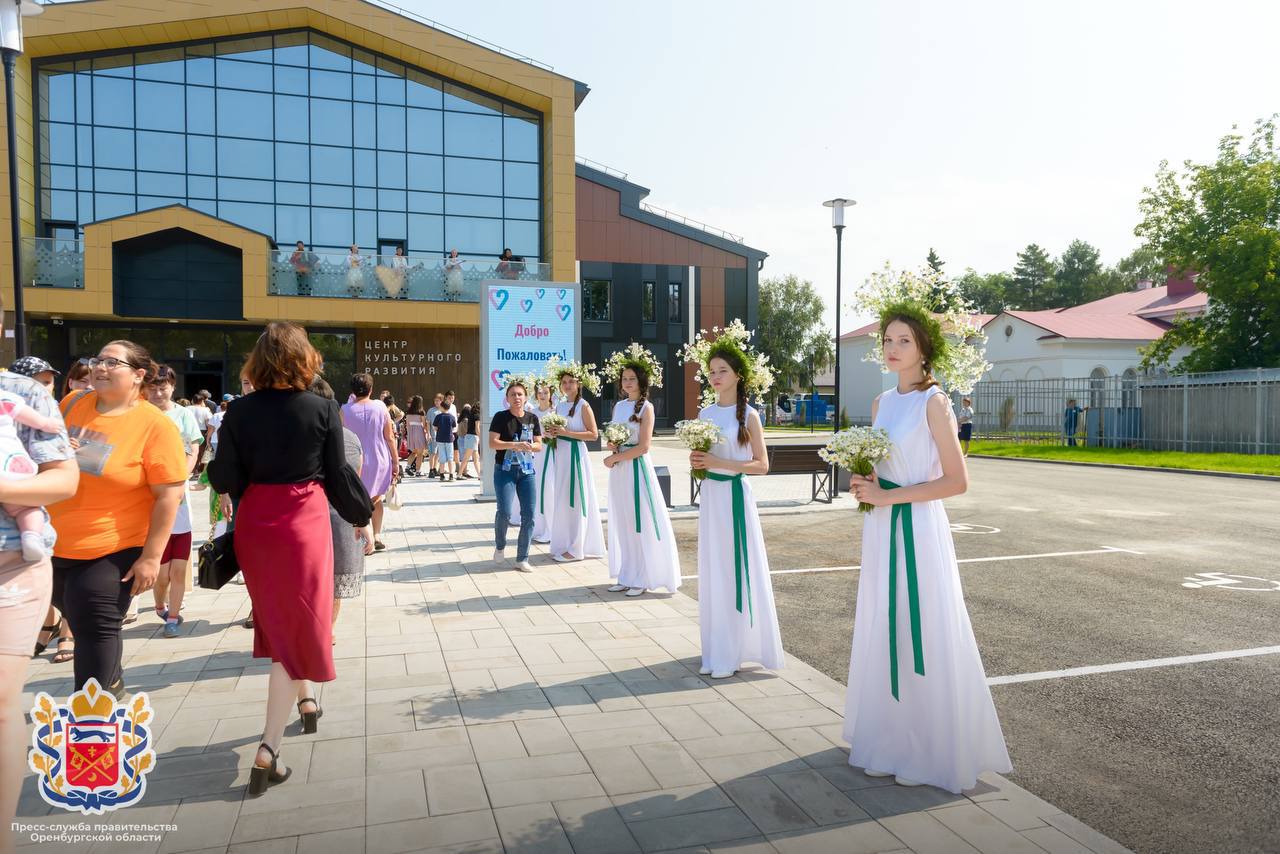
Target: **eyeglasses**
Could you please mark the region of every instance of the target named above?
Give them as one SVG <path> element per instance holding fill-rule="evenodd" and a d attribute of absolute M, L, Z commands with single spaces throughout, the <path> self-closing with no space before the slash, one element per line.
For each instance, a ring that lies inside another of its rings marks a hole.
<path fill-rule="evenodd" d="M 95 369 L 101 366 L 108 370 L 112 370 L 122 365 L 137 369 L 139 366 L 130 362 L 112 357 L 104 358 L 95 358 L 87 359 L 86 363 L 90 369 Z"/>

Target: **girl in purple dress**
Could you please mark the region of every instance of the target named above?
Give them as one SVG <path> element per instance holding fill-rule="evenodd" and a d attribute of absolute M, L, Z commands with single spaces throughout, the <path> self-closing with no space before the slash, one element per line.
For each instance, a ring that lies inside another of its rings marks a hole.
<path fill-rule="evenodd" d="M 397 451 L 395 433 L 387 407 L 380 401 L 372 398 L 373 388 L 372 377 L 366 373 L 353 375 L 350 388 L 355 399 L 342 407 L 343 425 L 358 436 L 362 447 L 364 463 L 361 473 L 361 479 L 370 496 L 374 508 L 372 522 L 375 550 L 381 551 L 386 548 L 380 537 L 385 511 L 383 498 L 390 489 L 393 480 L 398 479 Z"/>

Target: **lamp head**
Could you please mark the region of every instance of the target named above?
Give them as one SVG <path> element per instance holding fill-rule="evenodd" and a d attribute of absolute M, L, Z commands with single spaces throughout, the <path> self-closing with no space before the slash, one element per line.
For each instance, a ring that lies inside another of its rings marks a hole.
<path fill-rule="evenodd" d="M 23 45 L 21 18 L 35 16 L 43 13 L 43 7 L 31 0 L 0 0 L 0 48 L 21 53 Z"/>
<path fill-rule="evenodd" d="M 840 198 L 836 198 L 823 202 L 823 205 L 832 209 L 832 226 L 836 228 L 842 228 L 844 225 L 844 217 L 843 212 L 845 207 L 853 207 L 857 202 L 851 199 Z"/>

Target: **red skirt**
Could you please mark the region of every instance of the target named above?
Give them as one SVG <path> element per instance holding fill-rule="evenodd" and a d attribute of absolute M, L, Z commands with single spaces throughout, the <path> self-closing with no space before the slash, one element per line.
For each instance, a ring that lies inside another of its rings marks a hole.
<path fill-rule="evenodd" d="M 294 484 L 251 484 L 244 494 L 235 517 L 234 549 L 252 602 L 254 621 L 254 656 L 282 663 L 291 678 L 323 682 L 336 679 L 332 653 L 333 547 L 327 500 L 321 483 L 314 481 Z"/>

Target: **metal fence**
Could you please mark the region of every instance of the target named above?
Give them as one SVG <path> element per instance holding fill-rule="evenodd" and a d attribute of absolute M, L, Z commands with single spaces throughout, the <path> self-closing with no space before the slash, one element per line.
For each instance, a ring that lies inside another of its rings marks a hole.
<path fill-rule="evenodd" d="M 1119 376 L 979 382 L 972 393 L 975 438 L 1024 443 L 1063 444 L 1202 452 L 1228 452 L 1252 454 L 1280 454 L 1280 369 L 1256 369 L 1159 377 L 1137 375 L 1131 372 Z"/>

